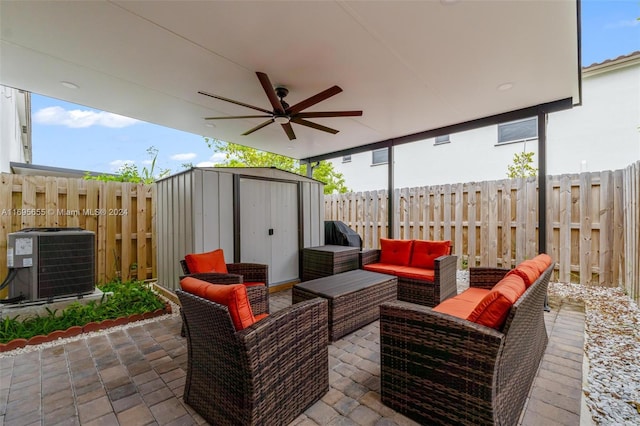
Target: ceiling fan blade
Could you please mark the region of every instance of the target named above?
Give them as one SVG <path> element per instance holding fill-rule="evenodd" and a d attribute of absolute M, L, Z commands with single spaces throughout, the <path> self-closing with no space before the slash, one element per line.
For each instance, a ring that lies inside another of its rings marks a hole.
<path fill-rule="evenodd" d="M 310 118 L 331 117 L 341 117 L 358 116 L 362 116 L 363 112 L 361 111 L 331 111 L 327 112 L 301 112 L 295 115 L 295 117 L 304 118 Z"/>
<path fill-rule="evenodd" d="M 272 106 L 276 112 L 280 114 L 284 114 L 284 109 L 270 81 L 268 76 L 264 73 L 260 72 L 255 72 Z"/>
<path fill-rule="evenodd" d="M 242 134 L 244 136 L 248 135 L 274 122 L 274 120 L 272 119 L 270 119 L 251 129 Z"/>
<path fill-rule="evenodd" d="M 249 115 L 245 116 L 228 116 L 210 117 L 206 117 L 203 119 L 208 120 L 229 119 L 238 119 L 255 118 L 259 118 L 272 117 L 272 115 Z"/>
<path fill-rule="evenodd" d="M 338 133 L 339 131 L 322 125 L 305 120 L 301 118 L 295 118 L 291 119 L 291 123 L 292 122 L 322 131 L 323 131 L 334 134 Z"/>
<path fill-rule="evenodd" d="M 285 123 L 280 125 L 282 126 L 282 127 L 285 132 L 289 138 L 289 140 L 295 140 L 296 138 L 295 134 L 292 127 L 290 123 Z"/>
<path fill-rule="evenodd" d="M 334 86 L 328 89 L 302 101 L 290 107 L 286 112 L 288 114 L 295 114 L 326 99 L 335 95 L 343 91 L 339 86 Z"/>
<path fill-rule="evenodd" d="M 249 108 L 263 112 L 272 115 L 272 111 L 267 110 L 262 108 L 247 104 L 227 98 L 220 96 L 201 91 L 198 91 L 198 93 L 207 96 L 220 100 L 222 100 L 231 103 Z"/>

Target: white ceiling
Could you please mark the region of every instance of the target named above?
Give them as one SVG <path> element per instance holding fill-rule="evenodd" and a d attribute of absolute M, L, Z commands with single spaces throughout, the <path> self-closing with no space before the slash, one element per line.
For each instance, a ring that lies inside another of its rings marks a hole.
<path fill-rule="evenodd" d="M 539 1 L 522 0 L 498 1 L 165 1 L 0 1 L 0 84 L 190 132 L 298 158 L 306 158 L 571 97 L 574 104 L 579 102 L 578 27 L 577 0 Z M 203 117 L 253 114 L 257 111 L 199 95 L 202 90 L 270 110 L 270 104 L 254 72 L 266 72 L 274 85 L 285 85 L 290 92 L 286 100 L 292 105 L 336 84 L 344 91 L 304 111 L 364 110 L 361 117 L 308 119 L 341 131 L 335 135 L 293 124 L 297 139 L 290 142 L 280 126 L 274 123 L 248 136 L 240 135 L 265 119 L 216 120 L 215 127 L 206 127 Z M 62 80 L 75 83 L 79 89 L 63 87 Z M 504 83 L 514 84 L 510 90 L 497 90 Z"/>

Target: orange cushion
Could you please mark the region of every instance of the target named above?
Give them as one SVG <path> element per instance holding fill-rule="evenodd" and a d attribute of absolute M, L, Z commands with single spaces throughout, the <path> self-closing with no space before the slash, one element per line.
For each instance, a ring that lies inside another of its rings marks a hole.
<path fill-rule="evenodd" d="M 509 273 L 495 285 L 488 294 L 486 294 L 467 318 L 470 321 L 497 329 L 501 328 L 513 303 L 525 292 L 526 288 L 523 278 L 517 274 Z"/>
<path fill-rule="evenodd" d="M 221 248 L 216 250 L 204 253 L 192 254 L 187 254 L 184 258 L 190 273 L 205 273 L 209 272 L 228 273 L 227 267 L 225 261 L 223 251 Z"/>
<path fill-rule="evenodd" d="M 451 241 L 437 241 L 415 240 L 413 244 L 412 254 L 409 265 L 415 267 L 430 269 L 434 269 L 435 265 L 434 264 L 435 259 L 441 256 L 450 254 L 451 246 Z"/>
<path fill-rule="evenodd" d="M 489 289 L 470 287 L 465 290 L 461 293 L 453 297 L 453 298 L 457 299 L 466 300 L 474 303 L 474 306 L 478 304 L 490 291 Z"/>
<path fill-rule="evenodd" d="M 205 281 L 189 277 L 183 278 L 180 282 L 181 288 L 182 290 L 198 296 L 204 298 L 206 293 L 206 287 L 211 284 Z"/>
<path fill-rule="evenodd" d="M 551 257 L 547 254 L 546 253 L 542 253 L 531 259 L 532 263 L 536 265 L 540 274 L 541 274 L 551 265 L 552 261 Z"/>
<path fill-rule="evenodd" d="M 422 280 L 432 282 L 434 282 L 435 278 L 435 271 L 427 269 L 408 266 L 397 266 L 396 268 L 395 275 L 399 277 L 403 277 L 411 279 Z"/>
<path fill-rule="evenodd" d="M 537 267 L 528 261 L 524 261 L 518 265 L 512 270 L 508 272 L 506 276 L 512 275 L 516 275 L 522 278 L 526 287 L 531 286 L 540 275 L 538 271 Z"/>
<path fill-rule="evenodd" d="M 477 301 L 471 301 L 454 297 L 445 300 L 433 308 L 433 311 L 444 313 L 463 319 L 467 319 L 476 306 Z"/>
<path fill-rule="evenodd" d="M 525 292 L 526 288 L 525 283 L 522 277 L 516 274 L 509 273 L 491 289 L 492 291 L 496 291 L 500 293 L 508 299 L 512 304 L 516 302 L 519 297 Z"/>
<path fill-rule="evenodd" d="M 213 284 L 190 277 L 185 277 L 180 282 L 182 290 L 214 302 L 227 306 L 230 315 L 236 331 L 240 331 L 256 322 L 247 295 L 246 287 L 242 284 L 233 284 L 227 285 L 217 284 Z"/>
<path fill-rule="evenodd" d="M 259 314 L 255 316 L 255 318 L 256 322 L 257 322 L 269 316 L 269 314 L 267 313 L 262 313 L 264 314 Z"/>
<path fill-rule="evenodd" d="M 414 267 L 380 263 L 375 263 L 373 264 L 368 264 L 363 266 L 363 269 L 373 272 L 375 272 L 413 279 L 422 280 L 430 282 L 434 282 L 435 278 L 434 270 L 430 270 Z"/>
<path fill-rule="evenodd" d="M 501 293 L 493 290 L 488 293 L 469 315 L 467 320 L 499 330 L 504 323 L 511 307 L 512 303 Z"/>
<path fill-rule="evenodd" d="M 243 282 L 243 285 L 247 286 L 245 287 L 258 286 L 265 286 L 265 283 L 263 282 Z"/>
<path fill-rule="evenodd" d="M 396 272 L 399 267 L 398 265 L 385 264 L 381 263 L 373 263 L 371 264 L 363 265 L 363 269 L 368 271 L 382 273 L 391 275 L 395 275 Z"/>
<path fill-rule="evenodd" d="M 380 263 L 398 265 L 407 266 L 409 264 L 413 242 L 413 240 L 398 240 L 381 238 L 380 241 L 381 248 Z"/>

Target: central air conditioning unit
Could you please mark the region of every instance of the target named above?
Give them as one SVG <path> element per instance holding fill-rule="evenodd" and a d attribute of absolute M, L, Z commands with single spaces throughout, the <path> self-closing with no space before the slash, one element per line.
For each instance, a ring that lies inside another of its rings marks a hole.
<path fill-rule="evenodd" d="M 95 233 L 78 228 L 30 228 L 8 234 L 7 251 L 7 265 L 15 274 L 9 285 L 9 298 L 23 298 L 27 300 L 51 300 L 58 297 L 77 296 L 92 293 L 95 289 Z"/>

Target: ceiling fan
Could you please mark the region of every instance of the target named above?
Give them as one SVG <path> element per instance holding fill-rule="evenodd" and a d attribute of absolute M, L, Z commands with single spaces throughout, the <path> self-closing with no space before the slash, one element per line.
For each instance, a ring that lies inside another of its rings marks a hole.
<path fill-rule="evenodd" d="M 284 101 L 289 91 L 284 87 L 273 87 L 267 75 L 261 72 L 255 72 L 273 108 L 272 111 L 202 91 L 197 93 L 207 96 L 263 112 L 265 114 L 259 115 L 208 117 L 204 120 L 235 119 L 258 118 L 268 118 L 267 120 L 242 134 L 244 137 L 274 122 L 280 124 L 290 140 L 296 139 L 291 123 L 294 123 L 333 134 L 339 133 L 337 130 L 306 120 L 308 118 L 338 117 L 361 116 L 363 111 L 337 111 L 315 112 L 301 112 L 306 109 L 343 91 L 339 86 L 333 86 L 292 106 Z"/>

